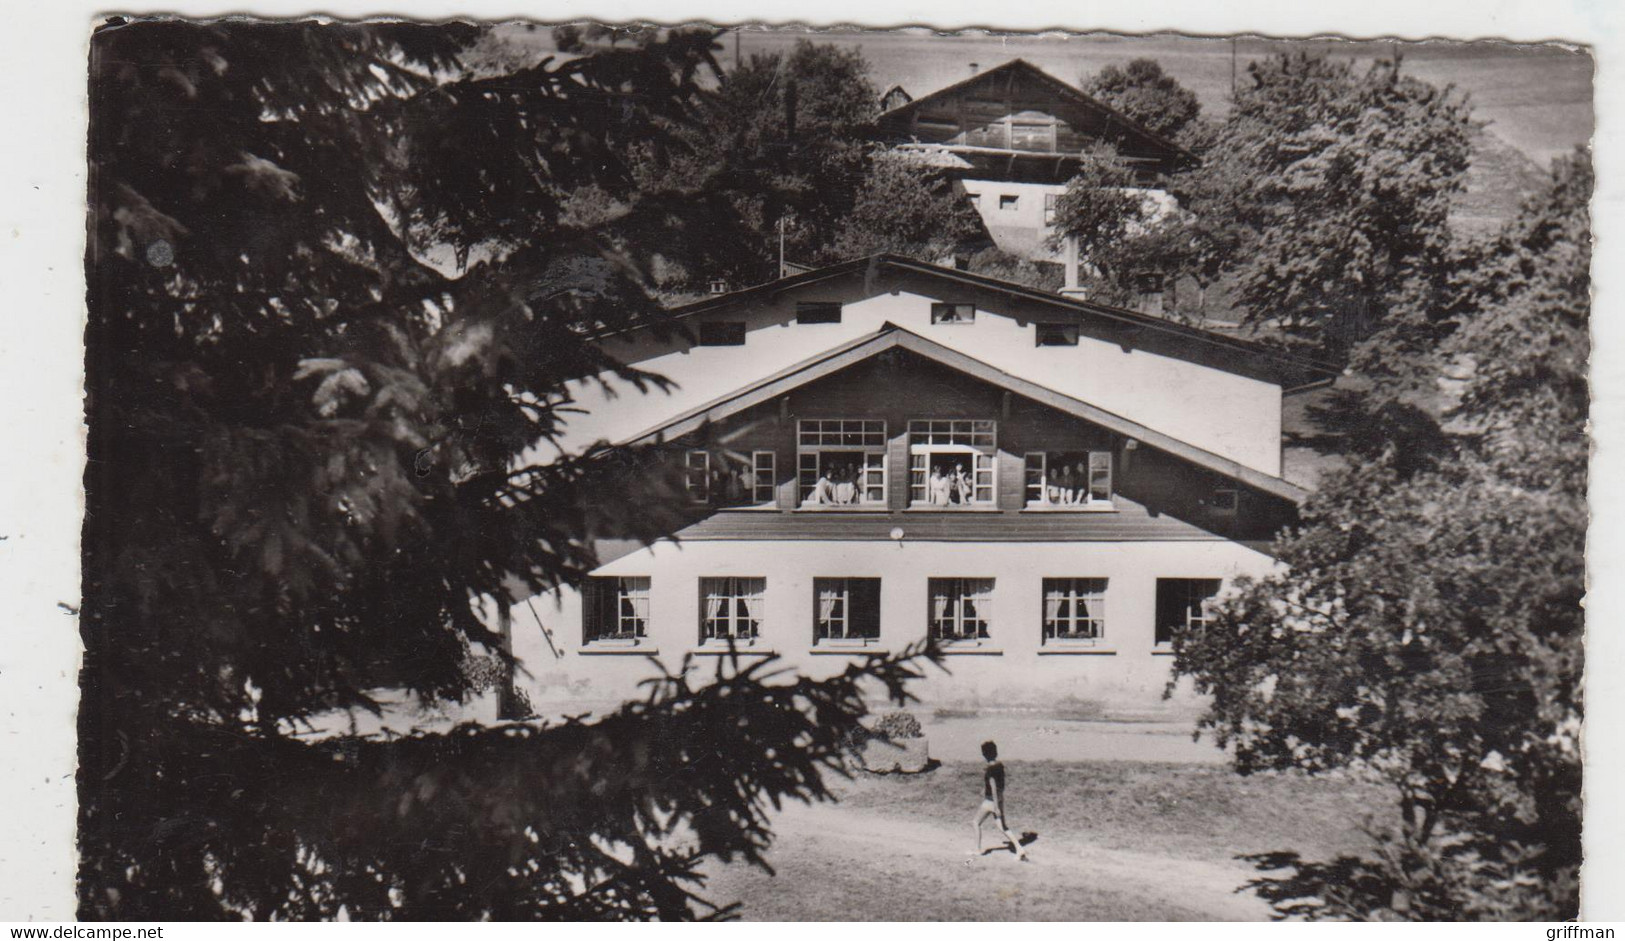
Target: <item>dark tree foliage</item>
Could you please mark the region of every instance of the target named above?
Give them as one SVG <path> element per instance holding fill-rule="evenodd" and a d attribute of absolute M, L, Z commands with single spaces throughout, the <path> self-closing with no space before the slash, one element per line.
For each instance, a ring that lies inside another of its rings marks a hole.
<path fill-rule="evenodd" d="M 878 154 L 872 157 L 866 174 L 853 197 L 851 208 L 838 222 L 832 243 L 818 254 L 820 259 L 831 263 L 884 252 L 908 255 L 935 263 L 960 248 L 986 239 L 982 220 L 951 183 L 928 166 L 903 154 Z"/>
<path fill-rule="evenodd" d="M 1169 138 L 1178 138 L 1182 132 L 1200 114 L 1200 104 L 1194 92 L 1184 87 L 1172 76 L 1165 73 L 1159 62 L 1150 58 L 1136 58 L 1121 67 L 1111 63 L 1083 82 L 1082 86 L 1087 93 L 1127 116 L 1146 129 Z"/>
<path fill-rule="evenodd" d="M 1361 465 L 1331 476 L 1303 509 L 1302 526 L 1279 541 L 1275 551 L 1289 572 L 1248 584 L 1218 606 L 1209 628 L 1175 636 L 1175 670 L 1214 698 L 1198 727 L 1233 748 L 1237 770 L 1298 769 L 1312 773 L 1356 765 L 1383 774 L 1397 789 L 1403 817 L 1377 843 L 1375 858 L 1306 863 L 1290 853 L 1259 857 L 1260 869 L 1293 868 L 1256 884 L 1283 914 L 1331 918 L 1564 919 L 1576 914 L 1581 812 L 1580 742 L 1585 580 L 1587 363 L 1590 301 L 1589 159 L 1582 153 L 1555 164 L 1551 184 L 1499 237 L 1473 249 L 1450 305 L 1449 331 L 1437 348 L 1392 367 L 1438 378 L 1447 366 L 1467 366 L 1452 405 L 1433 413 L 1393 397 L 1376 413 Z"/>
<path fill-rule="evenodd" d="M 1103 145 L 1085 156 L 1077 172 L 1057 201 L 1051 247 L 1060 250 L 1066 237 L 1076 239 L 1080 262 L 1088 269 L 1094 295 L 1107 301 L 1119 301 L 1133 290 L 1132 278 L 1146 267 L 1146 256 L 1141 246 L 1154 233 L 1177 228 L 1174 222 L 1162 223 L 1156 201 L 1113 147 Z"/>
<path fill-rule="evenodd" d="M 780 249 L 788 260 L 805 264 L 829 264 L 885 250 L 935 262 L 950 252 L 985 240 L 978 217 L 937 170 L 891 153 L 873 143 L 872 124 L 878 113 L 878 93 L 868 78 L 869 66 L 859 50 L 800 40 L 789 53 L 751 56 L 696 100 L 696 119 L 676 131 L 684 147 L 655 149 L 638 142 L 627 156 L 641 187 L 711 192 L 738 238 L 696 237 L 680 261 L 676 252 L 662 253 L 661 286 L 673 296 L 704 287 L 716 277 L 740 287 L 777 277 Z M 620 38 L 620 30 L 555 30 L 561 48 L 584 50 L 593 39 Z M 576 203 L 612 217 L 619 207 L 607 193 L 594 189 Z"/>
<path fill-rule="evenodd" d="M 482 617 L 518 583 L 541 592 L 593 568 L 595 538 L 656 538 L 680 487 L 663 473 L 624 473 L 639 454 L 550 454 L 570 407 L 569 382 L 604 374 L 630 394 L 662 382 L 610 359 L 588 340 L 600 331 L 662 322 L 651 292 L 655 255 L 682 261 L 742 234 L 725 196 L 699 186 L 649 186 L 626 154 L 682 155 L 712 60 L 713 33 L 676 31 L 560 63 L 547 60 L 497 76 L 473 76 L 460 59 L 479 35 L 470 25 L 190 23 L 113 20 L 92 38 L 87 359 L 89 453 L 85 534 L 80 788 L 81 916 L 124 919 L 312 917 L 320 915 L 681 917 L 701 912 L 683 888 L 699 853 L 757 853 L 767 835 L 761 802 L 818 797 L 830 739 L 856 719 L 863 676 L 899 693 L 909 667 L 876 659 L 829 683 L 770 688 L 751 670 L 703 693 L 674 680 L 603 725 L 468 731 L 401 742 L 305 744 L 293 736 L 336 708 L 374 708 L 379 688 L 455 701 L 479 683 L 464 667 L 475 650 L 501 654 L 501 639 Z M 617 211 L 592 218 L 572 209 L 583 190 L 609 194 Z M 694 850 L 661 850 L 666 826 L 699 828 Z M 704 723 L 728 713 L 728 759 Z"/>
<path fill-rule="evenodd" d="M 1203 157 L 1200 164 L 1175 174 L 1166 184 L 1185 210 L 1132 232 L 1110 250 L 1173 278 L 1189 277 L 1204 287 L 1222 279 L 1233 281 L 1242 318 L 1269 340 L 1307 347 L 1339 357 L 1408 310 L 1442 308 L 1455 255 L 1447 222 L 1453 196 L 1463 188 L 1473 128 L 1466 98 L 1403 74 L 1398 61 L 1379 60 L 1363 72 L 1320 55 L 1290 52 L 1252 63 L 1234 106 L 1220 126 L 1197 120 L 1185 128 L 1187 143 Z"/>

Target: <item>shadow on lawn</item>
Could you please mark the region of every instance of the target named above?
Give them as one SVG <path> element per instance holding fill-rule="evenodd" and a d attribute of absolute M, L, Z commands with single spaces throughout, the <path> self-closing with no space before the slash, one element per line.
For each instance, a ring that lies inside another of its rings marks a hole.
<path fill-rule="evenodd" d="M 1036 842 L 1040 837 L 1036 831 L 1028 830 L 1023 832 L 1019 838 L 1020 845 L 1024 848 Z M 1015 848 L 1007 841 L 1000 845 L 987 848 L 981 851 L 981 855 L 985 857 L 993 853 L 1003 851 L 1015 852 Z"/>

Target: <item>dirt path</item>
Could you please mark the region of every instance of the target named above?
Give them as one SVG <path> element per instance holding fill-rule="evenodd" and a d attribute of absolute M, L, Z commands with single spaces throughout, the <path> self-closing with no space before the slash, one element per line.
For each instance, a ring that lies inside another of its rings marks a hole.
<path fill-rule="evenodd" d="M 791 806 L 775 818 L 776 841 L 769 861 L 779 870 L 777 879 L 738 867 L 719 868 L 708 895 L 719 900 L 741 900 L 743 918 L 769 920 L 830 919 L 955 919 L 1266 920 L 1269 908 L 1255 897 L 1234 892 L 1251 874 L 1245 866 L 1188 860 L 1094 847 L 1082 842 L 1041 837 L 1028 848 L 1032 861 L 1024 864 L 1003 849 L 978 857 L 968 854 L 974 837 L 968 822 L 961 832 L 927 822 L 902 821 L 844 806 Z M 991 827 L 984 846 L 996 845 Z"/>

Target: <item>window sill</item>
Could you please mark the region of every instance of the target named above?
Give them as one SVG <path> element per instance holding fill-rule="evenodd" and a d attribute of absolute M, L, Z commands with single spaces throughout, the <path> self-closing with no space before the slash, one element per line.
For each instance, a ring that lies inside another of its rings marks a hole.
<path fill-rule="evenodd" d="M 770 649 L 744 645 L 735 646 L 731 648 L 723 645 L 704 645 L 690 649 L 688 653 L 695 656 L 726 656 L 733 655 L 755 657 L 768 657 L 777 656 L 777 652 Z"/>
<path fill-rule="evenodd" d="M 658 649 L 648 645 L 626 644 L 619 645 L 607 644 L 589 644 L 578 647 L 577 654 L 587 656 L 651 656 L 658 655 Z"/>
<path fill-rule="evenodd" d="M 941 644 L 938 649 L 944 655 L 960 656 L 964 655 L 1003 656 L 1004 650 L 988 646 L 980 646 L 965 644 Z"/>
<path fill-rule="evenodd" d="M 1118 652 L 1115 648 L 1088 646 L 1074 646 L 1062 644 L 1051 644 L 1040 648 L 1038 652 L 1040 656 L 1053 655 L 1092 656 L 1115 656 Z"/>
<path fill-rule="evenodd" d="M 777 512 L 779 508 L 776 504 L 769 502 L 760 504 L 720 506 L 716 508 L 718 512 L 741 512 L 750 513 Z"/>
<path fill-rule="evenodd" d="M 908 506 L 901 512 L 912 513 L 999 513 L 1003 511 L 995 505 L 946 505 L 936 505 L 922 504 Z"/>
<path fill-rule="evenodd" d="M 1153 648 L 1150 653 L 1154 656 L 1174 656 L 1175 652 L 1171 647 L 1160 645 Z"/>
<path fill-rule="evenodd" d="M 1096 503 L 1077 505 L 1061 505 L 1028 503 L 1019 511 L 1023 513 L 1115 513 L 1120 511 L 1115 505 L 1110 503 Z"/>
<path fill-rule="evenodd" d="M 817 643 L 811 647 L 809 652 L 813 655 L 849 656 L 858 655 L 888 655 L 892 652 L 887 648 L 874 644 L 865 645 L 857 644 Z"/>
<path fill-rule="evenodd" d="M 876 503 L 874 504 L 827 505 L 804 505 L 794 508 L 791 512 L 800 513 L 886 513 L 889 509 L 883 504 Z"/>

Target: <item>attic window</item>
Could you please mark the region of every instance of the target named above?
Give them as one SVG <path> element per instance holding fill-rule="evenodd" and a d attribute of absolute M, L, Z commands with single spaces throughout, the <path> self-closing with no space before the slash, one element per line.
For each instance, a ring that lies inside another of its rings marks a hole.
<path fill-rule="evenodd" d="M 999 210 L 1018 210 L 1019 202 L 1019 195 L 1011 194 L 1001 194 L 999 197 Z"/>
<path fill-rule="evenodd" d="M 1210 509 L 1217 513 L 1227 515 L 1233 515 L 1237 512 L 1239 493 L 1238 489 L 1227 487 L 1220 487 L 1215 489 L 1209 502 Z"/>
<path fill-rule="evenodd" d="M 714 295 L 724 294 L 728 292 L 728 284 L 726 280 L 722 279 L 712 279 L 709 283 L 709 292 Z"/>
<path fill-rule="evenodd" d="M 1065 323 L 1037 323 L 1035 332 L 1036 346 L 1077 346 L 1079 342 L 1079 329 L 1077 325 Z"/>
<path fill-rule="evenodd" d="M 718 321 L 698 324 L 698 346 L 739 346 L 745 344 L 746 326 L 743 321 Z"/>
<path fill-rule="evenodd" d="M 842 305 L 838 302 L 797 302 L 796 307 L 796 323 L 801 324 L 838 324 L 842 322 Z"/>
<path fill-rule="evenodd" d="M 932 303 L 931 308 L 931 324 L 967 324 L 974 323 L 976 310 L 974 304 L 954 303 Z"/>

